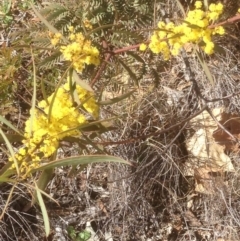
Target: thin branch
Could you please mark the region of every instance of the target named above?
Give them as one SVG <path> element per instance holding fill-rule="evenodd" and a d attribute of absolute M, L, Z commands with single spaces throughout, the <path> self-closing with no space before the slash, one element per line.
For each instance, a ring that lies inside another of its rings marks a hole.
<path fill-rule="evenodd" d="M 126 144 L 136 142 L 140 140 L 149 138 L 150 137 L 160 135 L 170 131 L 176 128 L 177 127 L 182 125 L 189 121 L 200 114 L 205 110 L 206 110 L 207 106 L 206 104 L 202 109 L 198 111 L 194 114 L 189 117 L 184 119 L 184 120 L 179 122 L 176 124 L 171 126 L 171 127 L 164 129 L 156 131 L 156 132 L 145 135 L 140 136 L 133 138 L 125 140 L 113 142 L 95 142 L 95 144 L 100 144 L 105 146 L 108 145 L 113 145 Z"/>
<path fill-rule="evenodd" d="M 240 14 L 237 14 L 237 15 L 226 20 L 222 22 L 215 24 L 209 26 L 208 28 L 210 29 L 215 28 L 219 26 L 222 26 L 228 24 L 232 24 L 236 22 L 240 21 Z"/>

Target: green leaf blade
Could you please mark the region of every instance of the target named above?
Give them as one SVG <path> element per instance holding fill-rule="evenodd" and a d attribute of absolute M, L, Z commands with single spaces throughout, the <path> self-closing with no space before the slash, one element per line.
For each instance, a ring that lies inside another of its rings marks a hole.
<path fill-rule="evenodd" d="M 107 162 L 120 163 L 125 164 L 132 165 L 131 162 L 124 160 L 118 157 L 102 155 L 91 155 L 87 156 L 84 156 L 70 157 L 58 160 L 53 161 L 42 166 L 38 168 L 32 170 L 31 173 L 42 170 L 45 170 L 57 167 L 73 165 L 77 165 L 82 164 L 82 165 L 86 164 L 99 163 Z"/>

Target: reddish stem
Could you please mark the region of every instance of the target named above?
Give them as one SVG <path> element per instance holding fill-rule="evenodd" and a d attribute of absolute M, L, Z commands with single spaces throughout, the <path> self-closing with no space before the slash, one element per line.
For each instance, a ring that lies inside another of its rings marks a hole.
<path fill-rule="evenodd" d="M 207 28 L 211 28 L 209 29 L 213 28 L 224 25 L 229 24 L 231 24 L 235 22 L 240 21 L 240 14 L 237 14 L 237 15 L 222 22 L 215 24 L 212 25 Z"/>
<path fill-rule="evenodd" d="M 141 44 L 138 44 L 134 45 L 118 49 L 107 54 L 105 58 L 100 67 L 95 76 L 92 80 L 90 84 L 91 87 L 95 86 L 94 85 L 100 77 L 100 76 L 105 69 L 108 61 L 109 61 L 109 60 L 113 55 L 128 51 L 134 49 L 138 48 L 140 45 Z M 106 46 L 106 42 L 103 43 L 105 49 L 109 48 Z"/>
<path fill-rule="evenodd" d="M 105 58 L 100 67 L 95 76 L 91 81 L 90 86 L 93 87 L 97 81 L 100 77 L 100 76 L 105 69 L 107 63 L 111 57 L 113 55 L 110 53 L 108 53 Z"/>
<path fill-rule="evenodd" d="M 107 63 L 111 57 L 115 54 L 119 54 L 130 50 L 138 48 L 140 45 L 141 44 L 137 44 L 135 45 L 134 45 L 118 49 L 111 52 L 107 53 L 105 58 L 95 76 L 90 83 L 91 87 L 94 86 L 94 85 L 100 77 L 100 76 L 105 69 L 107 64 Z M 213 28 L 224 25 L 229 24 L 231 24 L 235 22 L 240 21 L 240 14 L 237 14 L 237 15 L 222 22 L 215 24 L 209 26 L 208 28 L 212 29 Z M 107 45 L 106 41 L 103 41 L 103 47 L 106 49 L 108 49 L 108 45 Z M 164 38 L 163 40 L 165 40 Z"/>

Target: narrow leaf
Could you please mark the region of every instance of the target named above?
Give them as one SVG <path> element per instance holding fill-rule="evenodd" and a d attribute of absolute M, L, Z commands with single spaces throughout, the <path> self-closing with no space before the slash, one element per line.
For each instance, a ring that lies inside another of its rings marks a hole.
<path fill-rule="evenodd" d="M 47 26 L 50 31 L 54 33 L 58 33 L 59 31 L 46 20 L 40 13 L 40 11 L 39 13 L 35 7 L 34 7 L 33 3 L 30 3 L 31 6 L 34 12 L 39 19 Z"/>
<path fill-rule="evenodd" d="M 20 134 L 5 134 L 5 135 L 11 144 L 11 142 L 20 142 L 25 138 Z M 0 143 L 4 143 L 4 140 L 2 136 L 0 136 Z"/>
<path fill-rule="evenodd" d="M 58 167 L 71 165 L 86 164 L 96 163 L 107 162 L 121 163 L 125 164 L 132 165 L 129 161 L 124 160 L 118 157 L 101 155 L 91 155 L 87 156 L 82 156 L 72 157 L 56 160 L 46 164 L 42 166 L 31 171 L 31 173 L 33 173 L 40 170 L 44 170 L 53 168 Z"/>
<path fill-rule="evenodd" d="M 73 130 L 80 130 L 84 129 L 83 130 L 88 127 L 93 126 L 100 123 L 106 123 L 106 122 L 111 120 L 116 119 L 116 117 L 112 117 L 107 119 L 102 120 L 94 121 L 84 124 L 71 128 L 65 131 L 59 133 L 59 134 L 63 134 Z"/>
<path fill-rule="evenodd" d="M 100 105 L 109 105 L 114 104 L 123 100 L 124 99 L 125 99 L 132 95 L 136 90 L 133 90 L 120 96 L 116 97 L 115 98 L 104 101 L 101 101 L 97 103 Z"/>
<path fill-rule="evenodd" d="M 7 183 L 7 182 L 16 184 L 18 182 L 16 180 L 4 177 L 0 176 L 0 183 Z"/>
<path fill-rule="evenodd" d="M 45 229 L 46 237 L 48 237 L 50 233 L 50 225 L 49 218 L 47 212 L 46 207 L 41 194 L 40 190 L 37 185 L 36 183 L 35 185 L 36 191 L 39 204 L 39 206 L 40 206 L 43 217 L 44 225 Z"/>
<path fill-rule="evenodd" d="M 209 7 L 208 0 L 204 0 L 203 3 L 204 1 L 204 6 L 207 11 Z"/>
<path fill-rule="evenodd" d="M 93 92 L 93 90 L 88 83 L 85 82 L 81 80 L 76 71 L 74 69 L 73 71 L 73 76 L 72 76 L 75 82 L 81 86 L 83 88 L 91 92 Z"/>
<path fill-rule="evenodd" d="M 18 176 L 19 175 L 19 171 L 18 162 L 15 157 L 14 155 L 14 151 L 12 146 L 11 144 L 2 130 L 1 128 L 0 130 L 0 134 L 1 134 L 8 149 L 10 153 L 12 158 L 13 158 L 13 161 L 15 165 L 17 172 Z"/>
<path fill-rule="evenodd" d="M 183 6 L 179 0 L 176 0 L 178 6 L 182 13 L 185 19 L 186 15 L 186 14 Z"/>
<path fill-rule="evenodd" d="M 207 65 L 207 64 L 198 51 L 195 50 L 196 54 L 201 65 L 206 75 L 212 86 L 214 86 L 214 81 L 211 73 Z"/>
<path fill-rule="evenodd" d="M 16 173 L 14 169 L 10 169 L 12 164 L 11 162 L 7 162 L 2 168 L 0 171 L 0 182 L 1 182 L 1 178 L 3 178 L 2 180 L 5 180 L 5 178 L 10 176 Z"/>
<path fill-rule="evenodd" d="M 36 84 L 37 86 L 36 81 L 36 71 L 34 58 L 32 50 L 32 47 L 31 50 L 32 59 L 33 67 L 33 93 L 31 106 L 32 114 L 30 116 L 30 124 L 31 132 L 32 134 L 32 130 L 34 119 L 34 114 L 33 114 L 35 109 L 36 103 L 36 93 L 37 89 Z"/>
<path fill-rule="evenodd" d="M 7 208 L 11 200 L 15 186 L 17 185 L 15 184 L 14 184 L 11 189 L 6 202 L 3 209 L 2 208 L 2 212 L 0 216 L 0 220 L 2 220 L 2 218 L 3 218 Z"/>
<path fill-rule="evenodd" d="M 137 86 L 139 85 L 138 80 L 136 74 L 130 69 L 132 68 L 128 68 L 130 67 L 123 62 L 123 61 L 118 58 L 118 60 L 124 68 L 128 73 L 129 75 L 134 81 Z"/>
<path fill-rule="evenodd" d="M 139 55 L 132 51 L 127 51 L 126 53 L 131 56 L 139 62 L 140 62 L 145 65 L 146 63 L 143 58 L 139 56 Z"/>
<path fill-rule="evenodd" d="M 1 122 L 6 125 L 20 135 L 22 135 L 20 131 L 16 128 L 7 120 L 2 116 L 0 114 L 0 122 Z"/>
<path fill-rule="evenodd" d="M 40 178 L 39 178 L 37 183 L 38 189 L 42 190 L 46 190 L 45 189 L 47 185 L 51 179 L 53 174 L 53 169 L 46 169 L 48 170 L 44 170 L 41 174 Z M 36 199 L 37 193 L 35 192 L 33 196 L 32 204 L 34 204 Z"/>

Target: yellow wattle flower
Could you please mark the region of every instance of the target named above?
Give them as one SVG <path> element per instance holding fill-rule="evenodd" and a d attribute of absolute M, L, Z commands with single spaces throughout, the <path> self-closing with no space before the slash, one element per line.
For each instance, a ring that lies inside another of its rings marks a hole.
<path fill-rule="evenodd" d="M 212 41 L 212 36 L 216 34 L 222 35 L 225 34 L 225 29 L 221 26 L 214 28 L 207 28 L 212 22 L 217 20 L 223 11 L 223 6 L 221 3 L 215 4 L 210 4 L 208 11 L 202 11 L 202 1 L 196 1 L 194 10 L 188 12 L 186 17 L 180 25 L 176 25 L 172 22 L 165 24 L 164 22 L 160 21 L 158 25 L 159 30 L 154 31 L 150 39 L 149 49 L 155 54 L 162 53 L 164 60 L 168 60 L 172 54 L 175 56 L 179 54 L 181 48 L 187 43 L 196 44 L 202 43 L 206 44 L 201 48 L 209 55 L 214 53 L 214 45 Z M 145 48 L 145 46 L 140 46 L 140 50 Z"/>
<path fill-rule="evenodd" d="M 75 107 L 70 95 L 69 78 L 67 83 L 59 88 L 54 100 L 50 118 L 50 123 L 48 117 L 50 108 L 49 106 L 53 99 L 53 94 L 47 98 L 47 101 L 43 100 L 39 102 L 38 107 L 42 109 L 42 112 L 39 109 L 31 110 L 31 117 L 26 121 L 25 132 L 25 140 L 23 140 L 24 147 L 20 149 L 18 153 L 14 156 L 18 160 L 20 168 L 20 172 L 27 176 L 32 169 L 41 166 L 41 160 L 46 160 L 58 149 L 59 141 L 68 136 L 79 136 L 81 133 L 78 128 L 83 124 L 87 123 L 88 121 L 83 112 L 82 112 L 76 107 Z M 94 95 L 80 86 L 76 84 L 76 92 L 80 101 L 83 105 L 84 109 L 95 118 L 98 118 L 99 114 L 99 107 L 96 102 Z M 15 165 L 10 157 L 9 161 L 13 163 L 11 168 L 15 168 Z"/>

